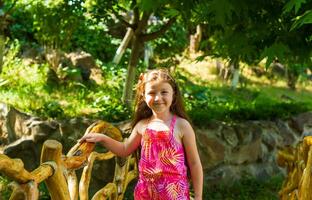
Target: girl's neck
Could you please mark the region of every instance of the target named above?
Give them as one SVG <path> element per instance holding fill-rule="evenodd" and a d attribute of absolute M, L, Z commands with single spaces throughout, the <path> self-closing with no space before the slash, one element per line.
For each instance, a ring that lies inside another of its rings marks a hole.
<path fill-rule="evenodd" d="M 173 115 L 173 114 L 169 112 L 167 113 L 159 114 L 155 114 L 155 113 L 151 116 L 150 120 L 153 121 L 159 121 L 166 122 L 172 119 Z"/>

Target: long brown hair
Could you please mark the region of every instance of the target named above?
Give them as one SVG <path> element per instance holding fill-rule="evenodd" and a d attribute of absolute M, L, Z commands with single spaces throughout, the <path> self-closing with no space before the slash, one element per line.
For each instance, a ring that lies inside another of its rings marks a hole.
<path fill-rule="evenodd" d="M 170 84 L 174 92 L 173 95 L 173 99 L 172 103 L 170 107 L 170 111 L 174 114 L 189 121 L 190 121 L 189 118 L 186 113 L 185 110 L 181 93 L 177 84 L 170 74 L 168 70 L 166 69 L 152 69 L 154 70 L 150 70 L 145 73 L 140 75 L 137 85 L 136 90 L 135 106 L 135 110 L 133 119 L 132 124 L 132 129 L 140 120 L 148 118 L 152 116 L 152 110 L 149 108 L 144 100 L 145 87 L 146 83 L 153 81 L 162 81 L 166 82 Z"/>

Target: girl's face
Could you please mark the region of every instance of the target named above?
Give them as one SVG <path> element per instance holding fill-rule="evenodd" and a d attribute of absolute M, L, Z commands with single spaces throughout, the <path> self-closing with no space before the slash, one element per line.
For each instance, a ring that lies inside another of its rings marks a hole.
<path fill-rule="evenodd" d="M 170 107 L 172 103 L 174 94 L 172 86 L 168 83 L 163 81 L 152 81 L 145 84 L 145 86 L 144 99 L 146 103 L 151 110 L 156 113 L 162 113 L 170 111 Z"/>

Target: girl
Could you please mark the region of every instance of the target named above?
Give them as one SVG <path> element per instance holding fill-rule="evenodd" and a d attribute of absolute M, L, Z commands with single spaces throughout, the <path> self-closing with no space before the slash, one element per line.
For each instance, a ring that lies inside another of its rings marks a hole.
<path fill-rule="evenodd" d="M 81 141 L 94 142 L 99 142 L 104 146 L 115 154 L 119 156 L 125 157 L 129 155 L 141 146 L 141 155 L 139 163 L 139 179 L 134 192 L 134 200 L 190 200 L 189 187 L 187 177 L 187 166 L 189 167 L 195 195 L 195 200 L 202 200 L 203 176 L 203 171 L 196 145 L 195 135 L 184 110 L 181 94 L 177 85 L 166 69 L 155 69 L 141 75 L 137 87 L 135 114 L 132 126 L 133 128 L 130 137 L 124 142 L 119 142 L 105 135 L 96 133 L 91 133 L 82 137 Z"/>

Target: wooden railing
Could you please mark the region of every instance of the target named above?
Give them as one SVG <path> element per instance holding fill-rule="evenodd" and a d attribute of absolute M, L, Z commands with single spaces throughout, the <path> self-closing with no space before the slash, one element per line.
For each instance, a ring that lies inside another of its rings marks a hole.
<path fill-rule="evenodd" d="M 298 143 L 296 147 L 287 147 L 279 151 L 277 157 L 277 162 L 279 166 L 286 168 L 287 172 L 287 176 L 283 183 L 282 188 L 279 193 L 280 200 L 312 200 L 312 140 L 312 136 L 308 136 L 303 139 L 303 141 Z"/>
<path fill-rule="evenodd" d="M 113 181 L 94 194 L 91 200 L 102 200 L 106 199 L 119 200 L 123 199 L 124 194 L 128 185 L 137 175 L 136 161 L 134 157 L 130 156 L 124 159 L 116 157 L 113 153 L 109 152 L 105 153 L 101 153 L 93 152 L 94 144 L 90 143 L 78 143 L 70 150 L 66 156 L 62 156 L 62 144 L 55 140 L 48 140 L 44 142 L 41 153 L 40 166 L 31 172 L 25 171 L 23 162 L 19 159 L 12 159 L 5 155 L 0 154 L 0 172 L 4 175 L 13 180 L 9 185 L 13 188 L 10 200 L 37 200 L 39 196 L 38 186 L 43 180 L 46 184 L 52 200 L 84 200 L 89 200 L 88 191 L 94 161 L 106 160 L 116 158 L 116 163 Z M 123 139 L 120 131 L 109 123 L 101 121 L 90 126 L 87 130 L 85 134 L 92 132 L 102 133 L 119 140 Z M 83 171 L 79 183 L 75 171 L 83 166 Z"/>

